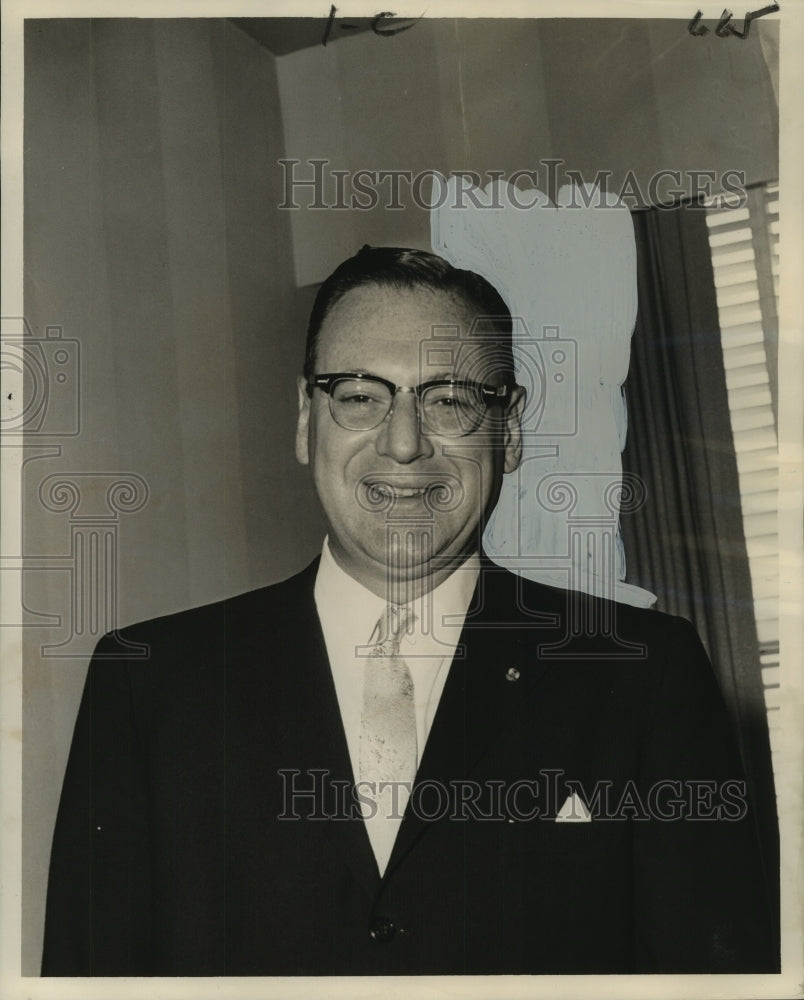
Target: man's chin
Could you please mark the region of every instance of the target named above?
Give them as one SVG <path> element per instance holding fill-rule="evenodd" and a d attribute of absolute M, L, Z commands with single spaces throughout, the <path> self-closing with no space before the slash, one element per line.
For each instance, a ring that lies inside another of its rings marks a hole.
<path fill-rule="evenodd" d="M 386 536 L 377 545 L 351 551 L 344 549 L 330 538 L 330 548 L 335 559 L 342 569 L 367 588 L 393 602 L 399 603 L 433 588 L 463 563 L 472 552 L 467 548 L 452 553 L 434 551 L 431 533 L 400 525 L 400 545 L 389 545 Z"/>
<path fill-rule="evenodd" d="M 427 581 L 431 586 L 437 584 L 454 571 L 466 560 L 473 550 L 463 548 L 452 552 L 434 550 L 432 537 L 426 536 L 425 544 L 420 547 L 410 543 L 410 535 L 407 544 L 394 551 L 384 550 L 375 561 L 380 573 L 392 584 L 420 584 Z"/>

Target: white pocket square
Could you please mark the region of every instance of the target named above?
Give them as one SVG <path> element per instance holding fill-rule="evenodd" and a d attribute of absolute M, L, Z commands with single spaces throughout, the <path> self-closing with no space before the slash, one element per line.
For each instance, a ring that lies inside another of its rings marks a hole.
<path fill-rule="evenodd" d="M 566 800 L 564 804 L 557 814 L 555 822 L 592 822 L 591 817 L 585 805 L 578 795 L 572 793 Z"/>

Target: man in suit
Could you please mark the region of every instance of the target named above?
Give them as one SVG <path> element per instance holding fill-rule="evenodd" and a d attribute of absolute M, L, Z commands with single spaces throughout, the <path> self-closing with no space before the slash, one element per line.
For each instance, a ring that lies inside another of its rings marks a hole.
<path fill-rule="evenodd" d="M 484 559 L 479 540 L 505 474 L 518 466 L 524 390 L 514 383 L 510 315 L 496 291 L 482 279 L 421 251 L 366 247 L 323 283 L 311 315 L 304 374 L 299 380 L 298 457 L 309 469 L 330 528 L 319 561 L 284 583 L 127 629 L 124 638 L 150 647 L 147 662 L 106 659 L 106 639 L 93 657 L 71 749 L 52 851 L 43 964 L 44 975 L 257 975 L 754 972 L 775 970 L 770 915 L 741 771 L 712 669 L 692 628 L 685 621 L 523 581 Z"/>

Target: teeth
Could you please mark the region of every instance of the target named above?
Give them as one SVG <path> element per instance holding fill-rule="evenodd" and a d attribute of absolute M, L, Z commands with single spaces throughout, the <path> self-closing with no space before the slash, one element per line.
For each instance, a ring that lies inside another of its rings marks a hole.
<path fill-rule="evenodd" d="M 427 487 L 401 487 L 382 482 L 373 484 L 373 489 L 385 496 L 403 498 L 410 498 L 423 495 L 427 491 Z"/>

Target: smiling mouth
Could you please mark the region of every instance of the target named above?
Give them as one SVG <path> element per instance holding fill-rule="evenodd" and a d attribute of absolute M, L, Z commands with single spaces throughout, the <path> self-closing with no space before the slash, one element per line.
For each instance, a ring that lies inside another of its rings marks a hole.
<path fill-rule="evenodd" d="M 428 511 L 434 514 L 445 514 L 458 508 L 466 499 L 465 491 L 459 479 L 451 474 L 445 473 L 434 478 L 423 473 L 405 475 L 398 473 L 392 478 L 387 479 L 381 474 L 375 473 L 362 479 L 357 485 L 356 499 L 359 505 L 371 512 L 386 511 L 393 508 L 395 504 L 411 501 L 417 505 L 417 510 L 408 512 L 418 514 L 418 504 L 424 505 Z"/>
<path fill-rule="evenodd" d="M 404 486 L 395 484 L 385 481 L 373 481 L 368 484 L 369 491 L 383 497 L 398 499 L 401 498 L 412 498 L 421 497 L 431 490 L 437 487 L 438 484 L 430 484 L 418 486 Z"/>

